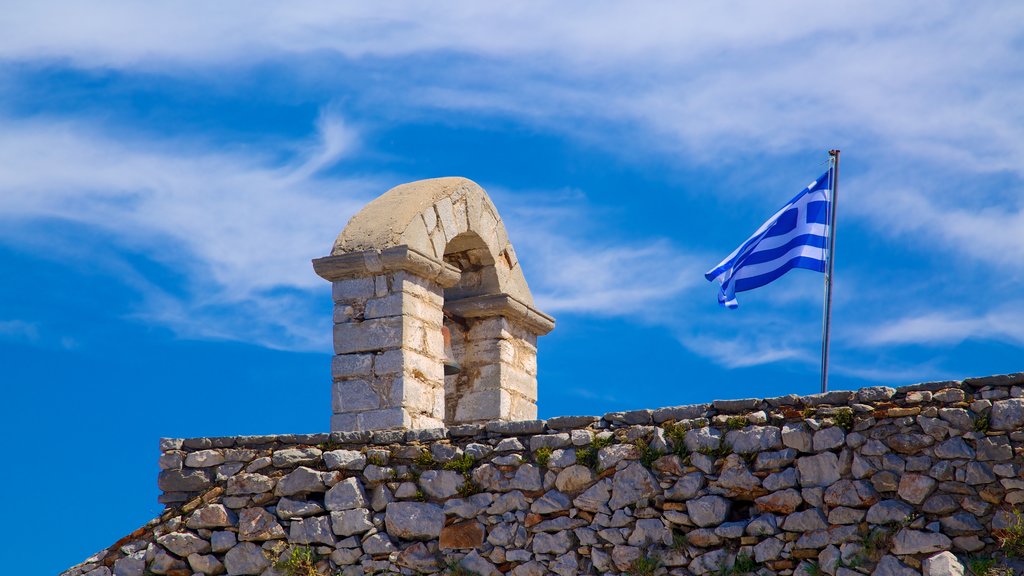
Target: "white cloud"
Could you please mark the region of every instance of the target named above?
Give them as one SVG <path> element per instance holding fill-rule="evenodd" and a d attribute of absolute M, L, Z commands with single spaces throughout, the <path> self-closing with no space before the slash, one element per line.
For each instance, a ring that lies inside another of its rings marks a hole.
<path fill-rule="evenodd" d="M 964 311 L 956 311 L 928 312 L 896 319 L 882 324 L 875 328 L 864 328 L 862 334 L 864 342 L 872 346 L 905 345 L 954 345 L 970 339 L 983 340 L 997 340 L 1024 344 L 1024 314 L 1020 310 L 1003 306 L 990 311 L 972 314 Z"/>
<path fill-rule="evenodd" d="M 200 144 L 107 133 L 95 126 L 44 120 L 24 122 L 7 119 L 0 137 L 0 217 L 17 223 L 49 218 L 77 223 L 99 231 L 122 246 L 138 251 L 187 278 L 186 295 L 174 294 L 109 255 L 102 260 L 148 299 L 137 316 L 161 320 L 187 335 L 241 338 L 272 346 L 325 348 L 330 336 L 327 322 L 310 321 L 308 305 L 299 305 L 298 293 L 326 292 L 327 284 L 312 272 L 310 259 L 328 254 L 333 240 L 352 214 L 385 186 L 367 180 L 318 177 L 318 171 L 332 164 L 355 140 L 338 118 L 327 115 L 320 119 L 318 144 L 305 145 L 305 155 L 283 165 L 259 154 L 212 150 Z M 6 240 L 49 252 L 62 249 L 61 242 L 5 235 Z M 318 325 L 324 334 L 310 333 L 307 326 Z"/>
<path fill-rule="evenodd" d="M 725 338 L 709 334 L 698 334 L 679 337 L 680 342 L 692 352 L 728 368 L 742 368 L 785 361 L 797 361 L 805 364 L 816 361 L 805 342 L 794 342 L 791 338 L 781 337 L 777 334 L 769 334 L 764 330 L 747 330 L 748 336 L 736 336 Z"/>
<path fill-rule="evenodd" d="M 37 324 L 20 320 L 0 320 L 0 338 L 18 341 L 22 341 L 33 342 L 39 339 L 39 329 Z"/>

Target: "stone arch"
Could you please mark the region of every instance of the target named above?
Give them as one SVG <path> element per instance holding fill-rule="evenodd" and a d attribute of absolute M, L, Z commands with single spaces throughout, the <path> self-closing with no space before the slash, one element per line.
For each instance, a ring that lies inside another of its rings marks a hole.
<path fill-rule="evenodd" d="M 460 240 L 475 235 L 487 250 L 492 261 L 497 282 L 495 293 L 504 293 L 529 306 L 533 306 L 533 299 L 498 211 L 484 190 L 473 181 L 460 177 L 447 177 L 417 181 L 397 186 L 371 202 L 352 218 L 336 240 L 331 253 L 335 255 L 368 250 L 379 250 L 402 246 L 438 260 L 444 260 L 446 251 L 459 246 Z"/>
<path fill-rule="evenodd" d="M 362 208 L 337 237 L 330 256 L 313 261 L 315 272 L 332 282 L 335 305 L 332 430 L 365 430 L 393 428 L 429 428 L 447 425 L 536 418 L 536 338 L 554 328 L 554 320 L 537 309 L 498 211 L 482 187 L 463 177 L 425 180 L 397 186 Z M 442 325 L 452 333 L 452 350 L 463 371 L 446 377 L 443 368 Z"/>

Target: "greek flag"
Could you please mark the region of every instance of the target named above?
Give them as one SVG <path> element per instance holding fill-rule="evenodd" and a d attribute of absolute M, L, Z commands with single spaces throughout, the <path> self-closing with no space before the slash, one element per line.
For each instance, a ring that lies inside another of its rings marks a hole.
<path fill-rule="evenodd" d="M 717 280 L 721 285 L 718 297 L 719 304 L 729 308 L 737 308 L 736 293 L 764 286 L 780 277 L 792 268 L 802 268 L 825 273 L 829 231 L 831 170 L 810 184 L 759 228 L 754 234 L 717 266 L 704 275 L 710 281 Z"/>

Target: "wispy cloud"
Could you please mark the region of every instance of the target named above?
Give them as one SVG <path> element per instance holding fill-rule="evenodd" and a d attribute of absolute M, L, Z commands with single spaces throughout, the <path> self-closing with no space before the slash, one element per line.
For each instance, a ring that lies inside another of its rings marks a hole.
<path fill-rule="evenodd" d="M 873 346 L 904 345 L 940 345 L 957 344 L 970 339 L 981 340 L 996 340 L 1024 344 L 1024 311 L 1004 306 L 995 310 L 972 314 L 965 311 L 924 312 L 918 315 L 906 316 L 864 331 L 862 340 L 867 344 Z"/>
<path fill-rule="evenodd" d="M 0 338 L 16 341 L 25 341 L 32 342 L 38 340 L 39 336 L 39 329 L 37 324 L 20 320 L 0 320 Z"/>
<path fill-rule="evenodd" d="M 101 231 L 120 245 L 139 251 L 188 279 L 184 294 L 174 294 L 139 274 L 128 274 L 148 299 L 137 315 L 165 322 L 185 334 L 253 340 L 271 346 L 324 348 L 330 336 L 325 322 L 312 321 L 297 294 L 327 287 L 311 270 L 309 260 L 329 252 L 332 239 L 357 209 L 385 186 L 365 179 L 336 177 L 318 178 L 318 171 L 334 163 L 355 139 L 338 118 L 327 114 L 319 120 L 319 138 L 305 146 L 305 154 L 283 164 L 267 155 L 223 152 L 197 144 L 136 135 L 114 135 L 94 126 L 62 121 L 37 120 L 28 122 L 6 119 L 0 143 L 0 218 L 21 222 L 44 218 L 77 223 Z M 37 241 L 7 236 L 6 241 L 42 248 Z M 322 334 L 310 333 L 309 325 L 321 325 Z M 54 241 L 47 249 L 59 249 L 61 244 Z"/>

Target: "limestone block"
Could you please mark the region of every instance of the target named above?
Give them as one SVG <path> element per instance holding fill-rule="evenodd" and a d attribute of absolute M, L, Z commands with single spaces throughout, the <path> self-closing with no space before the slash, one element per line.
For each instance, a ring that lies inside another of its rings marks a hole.
<path fill-rule="evenodd" d="M 335 354 L 348 354 L 360 352 L 369 352 L 397 348 L 402 345 L 403 331 L 403 317 L 388 317 L 368 320 L 356 323 L 335 324 L 334 329 L 334 346 Z"/>
<path fill-rule="evenodd" d="M 345 354 L 332 356 L 331 372 L 333 380 L 364 376 L 368 376 L 371 372 L 373 368 L 374 354 Z"/>
<path fill-rule="evenodd" d="M 373 277 L 364 277 L 332 281 L 332 295 L 334 302 L 338 303 L 371 298 L 375 295 L 375 285 Z"/>
<path fill-rule="evenodd" d="M 381 399 L 368 381 L 359 379 L 357 380 L 344 380 L 333 383 L 332 396 L 332 408 L 334 413 L 355 412 L 378 409 L 382 407 Z"/>
<path fill-rule="evenodd" d="M 412 421 L 408 412 L 402 408 L 387 408 L 389 409 L 372 410 L 358 414 L 358 427 L 352 430 L 380 430 L 404 428 L 408 428 L 412 427 Z"/>

